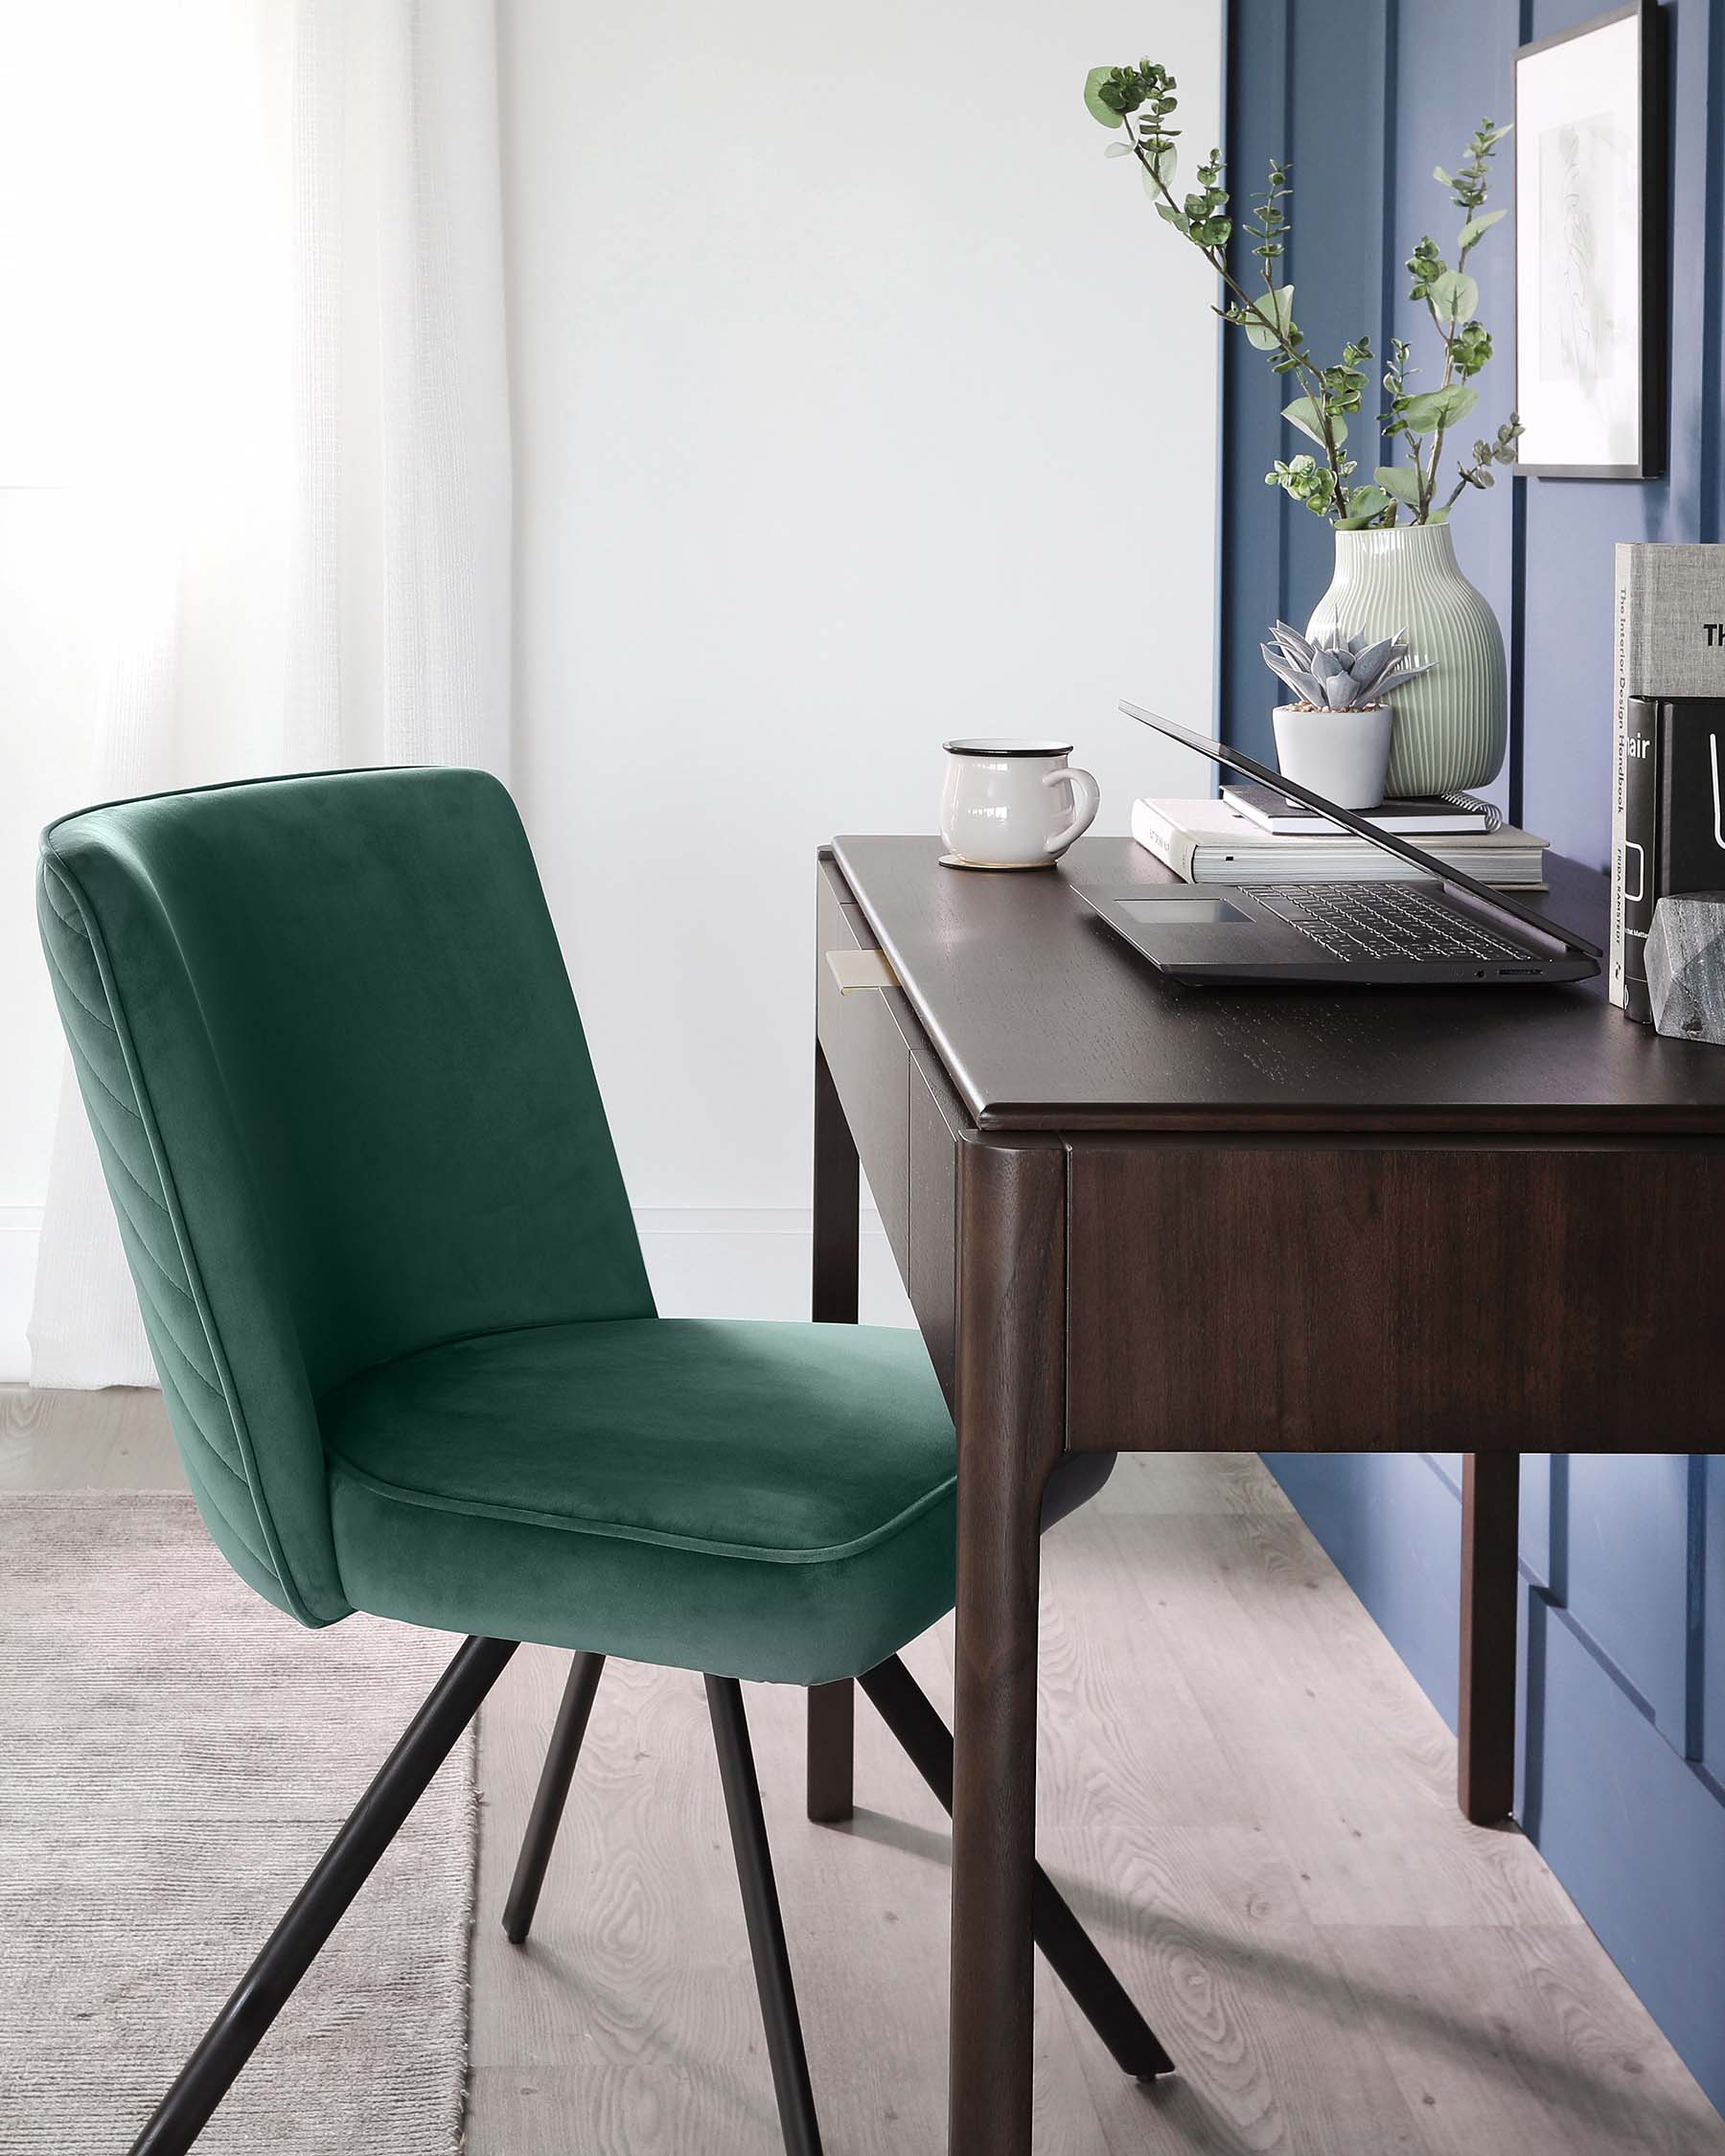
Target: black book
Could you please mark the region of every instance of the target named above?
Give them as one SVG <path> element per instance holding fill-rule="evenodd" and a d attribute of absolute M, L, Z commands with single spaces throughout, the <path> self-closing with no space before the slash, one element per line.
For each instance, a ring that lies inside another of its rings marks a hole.
<path fill-rule="evenodd" d="M 1725 699 L 1628 699 L 1623 742 L 1623 837 L 1622 900 L 1625 1014 L 1646 1025 L 1653 1022 L 1645 971 L 1645 943 L 1658 899 L 1668 895 L 1725 887 Z"/>

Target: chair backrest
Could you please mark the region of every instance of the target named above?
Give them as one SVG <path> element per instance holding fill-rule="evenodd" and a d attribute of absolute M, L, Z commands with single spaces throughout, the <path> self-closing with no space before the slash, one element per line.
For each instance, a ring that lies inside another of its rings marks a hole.
<path fill-rule="evenodd" d="M 37 907 L 57 997 L 187 1475 L 211 1534 L 243 1578 L 308 1623 L 348 1614 L 334 1553 L 316 1400 L 358 1370 L 453 1339 L 568 1320 L 652 1315 L 652 1296 L 577 1011 L 523 830 L 506 791 L 483 772 L 414 768 L 268 780 L 105 805 L 59 820 L 42 837 Z"/>

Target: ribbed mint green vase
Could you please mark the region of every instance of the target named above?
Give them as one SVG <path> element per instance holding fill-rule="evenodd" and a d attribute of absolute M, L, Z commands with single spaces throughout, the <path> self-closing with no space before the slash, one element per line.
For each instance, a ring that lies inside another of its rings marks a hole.
<path fill-rule="evenodd" d="M 1459 570 L 1448 525 L 1335 532 L 1335 576 L 1306 626 L 1308 637 L 1337 629 L 1376 638 L 1406 630 L 1412 659 L 1435 661 L 1434 670 L 1394 692 L 1392 739 L 1386 791 L 1391 798 L 1423 795 L 1484 787 L 1499 774 L 1507 745 L 1507 702 L 1505 648 L 1498 622 L 1485 600 Z"/>

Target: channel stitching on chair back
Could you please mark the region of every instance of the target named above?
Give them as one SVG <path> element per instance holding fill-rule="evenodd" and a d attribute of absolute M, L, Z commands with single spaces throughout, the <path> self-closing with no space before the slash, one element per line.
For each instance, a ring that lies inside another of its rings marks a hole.
<path fill-rule="evenodd" d="M 583 1032 L 526 839 L 506 791 L 486 773 L 395 768 L 254 782 L 104 806 L 62 819 L 43 834 L 37 907 L 58 1001 L 188 1478 L 212 1535 L 242 1578 L 308 1624 L 348 1615 L 334 1558 L 316 1400 L 357 1371 L 449 1340 L 562 1321 L 653 1315 L 651 1295 Z"/>

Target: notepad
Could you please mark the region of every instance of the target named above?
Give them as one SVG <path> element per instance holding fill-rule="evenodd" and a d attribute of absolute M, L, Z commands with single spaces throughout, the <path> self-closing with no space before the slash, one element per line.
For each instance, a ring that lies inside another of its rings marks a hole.
<path fill-rule="evenodd" d="M 1489 804 L 1465 797 L 1426 796 L 1391 801 L 1358 812 L 1375 827 L 1423 842 L 1428 837 L 1487 831 L 1500 827 L 1504 819 Z M 1242 779 L 1223 785 L 1221 797 L 1254 823 L 1274 835 L 1306 837 L 1343 835 L 1347 827 L 1265 784 Z"/>

